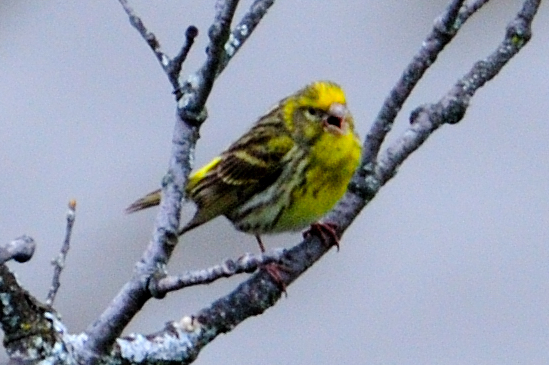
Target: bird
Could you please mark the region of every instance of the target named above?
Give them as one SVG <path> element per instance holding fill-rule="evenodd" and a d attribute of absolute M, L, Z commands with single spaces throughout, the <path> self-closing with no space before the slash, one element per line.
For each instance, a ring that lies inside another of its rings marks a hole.
<path fill-rule="evenodd" d="M 219 216 L 224 216 L 229 219 L 237 230 L 255 235 L 261 251 L 266 252 L 260 236 L 290 231 L 298 231 L 311 226 L 303 235 L 316 234 L 322 239 L 330 239 L 339 245 L 334 224 L 316 222 L 323 216 L 342 198 L 359 163 L 361 154 L 361 144 L 355 129 L 353 117 L 348 109 L 344 90 L 333 81 L 315 81 L 281 100 L 261 117 L 249 130 L 216 157 L 190 175 L 185 190 L 186 199 L 195 203 L 197 209 L 192 219 L 179 230 L 179 236 Z M 156 190 L 135 201 L 125 211 L 129 213 L 158 205 L 161 198 L 161 190 Z"/>

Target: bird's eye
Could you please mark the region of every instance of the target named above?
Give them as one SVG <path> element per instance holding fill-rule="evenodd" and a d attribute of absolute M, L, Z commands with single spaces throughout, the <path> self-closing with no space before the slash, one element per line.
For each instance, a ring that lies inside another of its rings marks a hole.
<path fill-rule="evenodd" d="M 317 109 L 310 107 L 307 110 L 308 114 L 312 116 L 317 116 L 319 113 Z"/>

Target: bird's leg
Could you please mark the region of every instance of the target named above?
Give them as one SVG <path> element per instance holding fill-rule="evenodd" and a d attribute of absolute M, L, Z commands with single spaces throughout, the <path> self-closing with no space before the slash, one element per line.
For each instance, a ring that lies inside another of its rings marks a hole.
<path fill-rule="evenodd" d="M 289 271 L 285 266 L 275 263 L 271 263 L 269 264 L 263 265 L 263 267 L 267 273 L 271 276 L 277 285 L 278 285 L 282 292 L 286 293 L 286 286 L 281 275 L 281 271 Z M 265 253 L 265 247 L 260 237 L 257 233 L 255 236 L 260 248 L 261 253 Z"/>
<path fill-rule="evenodd" d="M 258 242 L 261 253 L 265 253 L 265 247 L 262 241 L 260 236 L 257 234 L 255 235 L 257 242 Z"/>
<path fill-rule="evenodd" d="M 333 223 L 327 222 L 324 223 L 320 222 L 315 223 L 311 224 L 310 228 L 303 233 L 303 238 L 307 239 L 312 235 L 317 236 L 323 243 L 328 244 L 332 244 L 336 246 L 339 252 L 339 238 L 337 232 L 337 225 Z"/>

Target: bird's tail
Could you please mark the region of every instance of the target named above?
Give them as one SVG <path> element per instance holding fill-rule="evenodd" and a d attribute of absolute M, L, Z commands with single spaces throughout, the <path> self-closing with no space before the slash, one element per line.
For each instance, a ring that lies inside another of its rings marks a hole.
<path fill-rule="evenodd" d="M 160 204 L 161 196 L 161 190 L 159 189 L 148 194 L 132 203 L 131 205 L 126 208 L 125 213 L 131 213 L 145 209 L 151 207 L 156 206 Z M 212 218 L 205 219 L 202 215 L 197 213 L 185 226 L 178 231 L 178 235 L 181 235 L 190 230 L 202 224 Z"/>
<path fill-rule="evenodd" d="M 132 204 L 125 209 L 126 213 L 131 213 L 145 209 L 154 206 L 158 205 L 160 203 L 161 195 L 161 190 L 159 189 L 148 194 L 132 203 Z"/>

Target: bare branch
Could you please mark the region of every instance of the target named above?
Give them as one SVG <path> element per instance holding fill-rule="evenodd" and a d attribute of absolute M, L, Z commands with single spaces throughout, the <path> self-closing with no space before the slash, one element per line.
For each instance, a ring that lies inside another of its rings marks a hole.
<path fill-rule="evenodd" d="M 186 58 L 188 53 L 194 42 L 194 40 L 198 34 L 198 29 L 194 26 L 189 26 L 186 31 L 185 36 L 185 41 L 178 55 L 172 60 L 168 57 L 166 53 L 162 51 L 160 44 L 154 33 L 150 32 L 144 24 L 142 20 L 135 12 L 132 7 L 128 4 L 127 0 L 118 0 L 129 17 L 131 25 L 138 31 L 154 53 L 161 66 L 167 75 L 174 89 L 174 91 L 178 100 L 181 96 L 180 85 L 178 80 L 182 69 L 182 65 Z"/>
<path fill-rule="evenodd" d="M 426 69 L 434 62 L 437 56 L 470 16 L 488 2 L 488 0 L 477 0 L 477 1 L 463 5 L 458 14 L 458 18 L 452 24 L 447 22 L 454 17 L 448 14 L 455 14 L 457 2 L 453 1 L 442 15 L 438 17 L 432 32 L 428 35 L 419 52 L 408 66 L 403 75 L 391 91 L 365 139 L 362 162 L 349 186 L 348 192 L 333 210 L 327 216 L 327 220 L 336 219 L 346 228 L 351 223 L 365 205 L 375 196 L 382 185 L 396 173 L 396 169 L 410 153 L 422 143 L 432 131 L 425 131 L 419 134 L 414 130 L 417 126 L 411 128 L 402 138 L 406 139 L 415 134 L 415 147 L 406 144 L 410 149 L 405 156 L 401 155 L 398 161 L 394 160 L 391 168 L 384 168 L 385 161 L 380 162 L 383 177 L 381 181 L 376 161 L 381 145 L 385 137 L 390 130 L 398 112 Z M 536 11 L 539 6 L 539 1 L 528 1 L 524 2 L 523 8 L 515 20 L 524 18 L 524 25 L 528 31 Z M 394 148 L 389 148 L 387 153 L 392 154 L 396 153 Z M 505 41 L 499 48 L 506 48 Z M 498 70 L 502 68 L 504 64 L 500 64 Z"/>
<path fill-rule="evenodd" d="M 218 71 L 218 76 L 225 68 L 229 62 L 242 46 L 252 33 L 270 7 L 274 4 L 274 0 L 255 0 L 248 11 L 231 33 L 229 38 L 225 46 L 225 54 L 220 64 Z"/>
<path fill-rule="evenodd" d="M 431 66 L 445 46 L 451 41 L 465 20 L 456 24 L 456 19 L 459 13 L 459 9 L 465 0 L 452 0 L 445 11 L 435 21 L 435 23 L 430 33 L 426 38 L 419 51 L 413 58 L 411 62 L 404 71 L 401 77 L 390 92 L 383 105 L 375 121 L 365 139 L 363 154 L 363 165 L 368 165 L 375 162 L 382 143 L 391 129 L 395 119 L 402 106 L 427 69 Z"/>
<path fill-rule="evenodd" d="M 235 260 L 229 259 L 222 263 L 206 269 L 191 271 L 178 276 L 169 276 L 161 278 L 157 281 L 151 280 L 150 289 L 154 297 L 162 297 L 169 292 L 182 289 L 186 287 L 205 284 L 208 284 L 221 278 L 226 278 L 243 273 L 252 273 L 262 266 L 267 264 L 280 262 L 283 255 L 287 251 L 283 249 L 279 249 L 274 251 L 263 254 L 246 254 Z"/>
<path fill-rule="evenodd" d="M 462 119 L 469 104 L 470 99 L 478 89 L 498 74 L 511 58 L 519 52 L 531 38 L 531 23 L 539 5 L 540 1 L 525 1 L 522 9 L 517 16 L 507 27 L 505 38 L 496 50 L 484 60 L 477 62 L 467 74 L 461 78 L 451 90 L 437 103 L 418 107 L 411 115 L 411 127 L 393 145 L 389 147 L 384 155 L 380 157 L 377 172 L 377 177 L 383 185 L 395 175 L 398 168 L 409 155 L 423 144 L 423 143 L 434 131 L 445 123 L 450 124 L 458 123 Z"/>
<path fill-rule="evenodd" d="M 110 354 L 110 358 L 146 358 L 147 364 L 153 364 L 166 358 L 168 352 L 182 364 L 189 364 L 195 359 L 201 349 L 215 338 L 219 334 L 228 332 L 248 317 L 260 314 L 270 307 L 274 305 L 281 295 L 281 290 L 279 285 L 273 282 L 271 275 L 264 270 L 260 270 L 249 279 L 241 284 L 229 295 L 216 301 L 194 316 L 185 316 L 181 321 L 168 323 L 166 328 L 160 332 L 145 336 L 141 335 L 131 335 L 117 340 L 117 345 Z M 319 253 L 323 251 L 319 246 L 324 245 L 317 238 L 312 241 L 306 241 L 291 249 L 284 252 L 281 257 L 285 269 L 282 274 L 287 275 L 291 270 L 292 276 L 285 276 L 285 283 L 290 283 L 320 258 Z"/>
<path fill-rule="evenodd" d="M 185 60 L 198 34 L 198 29 L 194 26 L 189 26 L 186 31 L 185 36 L 185 41 L 180 51 L 176 56 L 169 64 L 166 71 L 175 91 L 174 92 L 176 95 L 176 99 L 179 100 L 182 96 L 178 79 L 181 73 L 182 65 Z"/>
<path fill-rule="evenodd" d="M 0 264 L 3 264 L 8 261 L 13 259 L 14 260 L 21 263 L 26 262 L 32 258 L 36 245 L 32 237 L 24 235 L 7 243 L 0 245 Z"/>
<path fill-rule="evenodd" d="M 147 43 L 153 52 L 165 71 L 167 69 L 170 61 L 168 56 L 162 51 L 161 46 L 159 42 L 154 33 L 150 32 L 146 27 L 141 19 L 135 12 L 129 4 L 127 0 L 119 0 L 120 3 L 129 17 L 131 25 L 136 29 Z"/>
<path fill-rule="evenodd" d="M 4 333 L 4 345 L 9 356 L 27 361 L 32 360 L 40 360 L 51 351 L 56 340 L 56 333 L 48 317 L 52 317 L 51 309 L 43 305 L 20 286 L 15 277 L 5 265 L 0 265 L 0 307 L 0 311 L 3 315 L 0 318 L 0 324 Z"/>
<path fill-rule="evenodd" d="M 148 286 L 150 278 L 163 273 L 170 256 L 177 243 L 181 204 L 185 185 L 191 169 L 190 158 L 193 154 L 195 144 L 198 138 L 198 127 L 206 117 L 204 106 L 212 87 L 219 64 L 230 30 L 230 26 L 238 0 L 219 1 L 216 5 L 217 13 L 209 32 L 210 40 L 207 59 L 203 67 L 189 78 L 194 81 L 186 83 L 178 103 L 178 112 L 173 134 L 172 149 L 168 172 L 163 180 L 162 198 L 155 224 L 155 230 L 152 240 L 140 260 L 136 265 L 134 276 L 120 291 L 96 322 L 87 327 L 86 334 L 89 340 L 84 344 L 87 361 L 93 362 L 96 357 L 105 354 L 126 326 L 151 296 Z"/>
<path fill-rule="evenodd" d="M 208 33 L 210 40 L 207 50 L 208 57 L 204 65 L 193 75 L 191 79 L 183 84 L 183 91 L 188 97 L 183 99 L 183 107 L 179 106 L 179 114 L 181 119 L 192 125 L 199 125 L 203 122 L 205 115 L 204 106 L 213 86 L 214 81 L 217 75 L 220 64 L 220 60 L 224 57 L 225 52 L 224 47 L 229 37 L 231 22 L 239 0 L 230 0 L 224 1 L 218 0 L 216 4 L 217 11 L 214 23 L 211 26 Z"/>
<path fill-rule="evenodd" d="M 64 241 L 62 246 L 60 252 L 56 258 L 52 260 L 52 264 L 54 267 L 54 274 L 52 280 L 52 284 L 46 300 L 46 305 L 52 306 L 56 295 L 60 287 L 60 276 L 64 268 L 66 257 L 70 248 L 70 241 L 73 227 L 75 219 L 76 200 L 71 200 L 68 205 L 68 210 L 66 216 L 66 229 Z"/>

